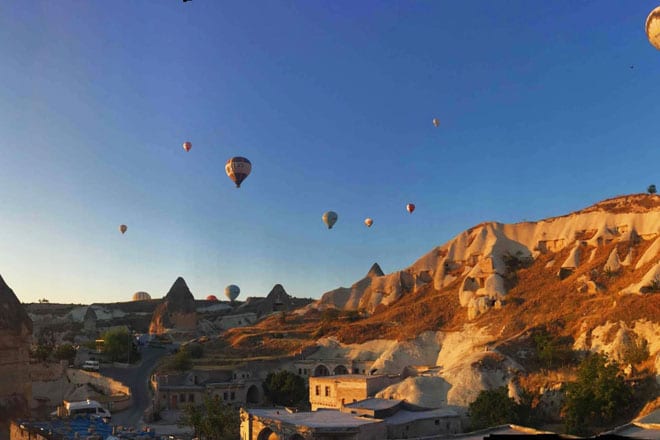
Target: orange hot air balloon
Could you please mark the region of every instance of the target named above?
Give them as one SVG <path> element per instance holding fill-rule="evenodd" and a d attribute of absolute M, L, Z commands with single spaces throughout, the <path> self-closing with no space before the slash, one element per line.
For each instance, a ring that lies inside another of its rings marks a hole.
<path fill-rule="evenodd" d="M 188 141 L 187 141 L 183 143 L 183 149 L 187 152 L 189 152 L 190 151 L 192 147 L 192 143 Z"/>
<path fill-rule="evenodd" d="M 119 229 L 122 234 L 124 234 L 127 230 L 127 226 L 123 224 L 119 226 Z"/>
<path fill-rule="evenodd" d="M 367 227 L 371 227 L 373 223 L 373 220 L 370 218 L 366 218 L 364 221 L 364 222 Z"/>
<path fill-rule="evenodd" d="M 235 183 L 237 188 L 239 188 L 244 179 L 247 178 L 251 171 L 251 162 L 246 158 L 237 156 L 231 158 L 226 162 L 225 169 L 226 173 L 231 180 Z"/>
<path fill-rule="evenodd" d="M 412 214 L 415 209 L 415 205 L 412 203 L 408 203 L 406 206 L 407 211 Z"/>
<path fill-rule="evenodd" d="M 651 11 L 646 20 L 645 24 L 645 28 L 647 36 L 649 41 L 656 49 L 660 50 L 660 6 L 658 6 L 652 11 Z"/>

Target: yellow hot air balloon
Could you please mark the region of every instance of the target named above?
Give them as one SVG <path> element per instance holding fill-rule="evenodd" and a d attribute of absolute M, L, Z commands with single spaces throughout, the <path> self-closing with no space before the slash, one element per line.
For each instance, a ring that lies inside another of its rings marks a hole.
<path fill-rule="evenodd" d="M 649 41 L 656 49 L 660 50 L 660 6 L 658 6 L 649 14 L 646 20 L 645 27 L 646 33 Z"/>
<path fill-rule="evenodd" d="M 231 180 L 235 183 L 237 188 L 239 188 L 244 179 L 250 174 L 251 170 L 251 162 L 246 158 L 237 156 L 229 159 L 226 163 L 225 169 L 226 173 Z"/>
<path fill-rule="evenodd" d="M 119 229 L 122 234 L 124 234 L 127 230 L 127 226 L 123 224 L 119 226 Z"/>
<path fill-rule="evenodd" d="M 364 222 L 367 227 L 371 227 L 373 223 L 373 220 L 370 218 L 366 218 L 364 221 Z"/>

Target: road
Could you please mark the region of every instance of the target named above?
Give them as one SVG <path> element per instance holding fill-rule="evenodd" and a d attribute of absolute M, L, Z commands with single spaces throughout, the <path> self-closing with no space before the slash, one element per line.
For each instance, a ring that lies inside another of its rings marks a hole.
<path fill-rule="evenodd" d="M 126 368 L 111 367 L 105 368 L 101 368 L 100 373 L 104 376 L 112 378 L 121 382 L 130 388 L 133 399 L 133 403 L 130 408 L 120 412 L 112 413 L 112 420 L 113 424 L 125 426 L 132 426 L 138 428 L 144 412 L 151 404 L 151 396 L 148 385 L 148 380 L 153 369 L 160 358 L 168 354 L 168 350 L 163 348 L 152 348 L 146 347 L 141 351 L 142 359 L 139 365 Z"/>

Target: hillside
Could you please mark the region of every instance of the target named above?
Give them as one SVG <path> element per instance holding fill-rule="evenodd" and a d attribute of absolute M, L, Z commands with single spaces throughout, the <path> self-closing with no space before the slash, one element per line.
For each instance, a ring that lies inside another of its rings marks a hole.
<path fill-rule="evenodd" d="M 573 376 L 577 358 L 590 351 L 603 352 L 625 364 L 632 350 L 643 345 L 648 348 L 648 358 L 628 367 L 629 374 L 657 377 L 660 367 L 660 196 L 640 194 L 609 199 L 574 213 L 538 221 L 509 224 L 489 222 L 474 226 L 432 250 L 405 269 L 384 275 L 377 265 L 353 285 L 332 290 L 308 306 L 287 314 L 273 314 L 250 327 L 230 329 L 209 345 L 209 363 L 217 363 L 281 358 L 284 366 L 288 359 L 302 359 L 314 366 L 327 362 L 359 362 L 380 373 L 405 374 L 406 379 L 377 393 L 380 397 L 400 399 L 423 406 L 436 407 L 450 406 L 465 409 L 481 390 L 507 385 L 511 395 L 519 395 L 521 388 L 533 393 L 550 419 L 558 417 L 558 389 Z M 538 338 L 550 340 L 556 350 L 558 364 L 549 369 L 539 353 Z M 657 396 L 657 387 L 644 386 L 645 398 Z M 221 355 L 212 356 L 214 344 Z"/>

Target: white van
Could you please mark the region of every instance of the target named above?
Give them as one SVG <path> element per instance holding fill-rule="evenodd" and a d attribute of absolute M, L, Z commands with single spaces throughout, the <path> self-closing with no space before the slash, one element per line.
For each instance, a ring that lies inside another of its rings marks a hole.
<path fill-rule="evenodd" d="M 85 415 L 93 418 L 106 419 L 111 420 L 111 413 L 98 402 L 93 400 L 88 400 L 84 401 L 71 402 L 64 400 L 62 410 L 60 414 L 57 411 L 51 415 L 60 415 L 71 417 L 78 415 Z"/>
<path fill-rule="evenodd" d="M 92 371 L 94 371 L 98 372 L 99 370 L 99 361 L 93 360 L 89 360 L 85 361 L 82 367 L 83 370 Z"/>

